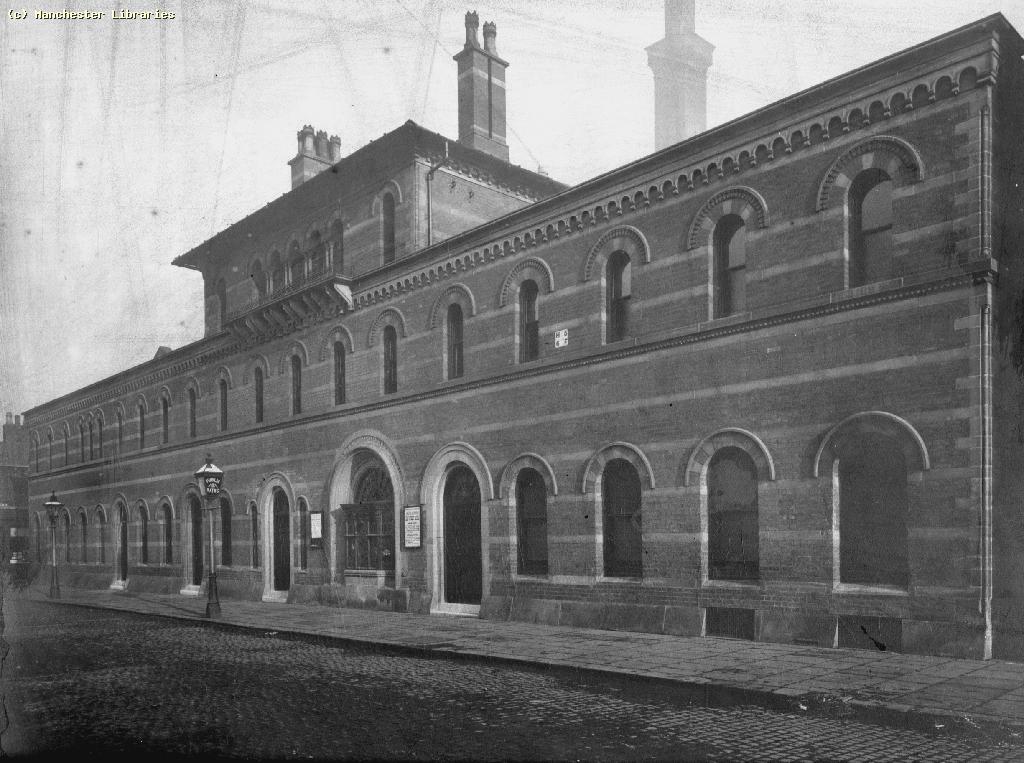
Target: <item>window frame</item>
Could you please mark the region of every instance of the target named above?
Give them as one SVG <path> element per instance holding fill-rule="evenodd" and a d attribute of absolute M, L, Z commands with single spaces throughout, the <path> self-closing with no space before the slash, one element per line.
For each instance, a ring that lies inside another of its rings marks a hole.
<path fill-rule="evenodd" d="M 460 379 L 464 374 L 464 314 L 460 304 L 453 302 L 447 308 L 445 325 L 447 380 Z"/>
<path fill-rule="evenodd" d="M 389 325 L 384 326 L 382 333 L 383 362 L 383 394 L 394 394 L 398 392 L 398 340 L 396 327 Z"/>
<path fill-rule="evenodd" d="M 524 363 L 539 359 L 540 354 L 539 329 L 539 287 L 534 279 L 526 279 L 520 284 L 518 297 L 519 315 L 519 362 Z"/>

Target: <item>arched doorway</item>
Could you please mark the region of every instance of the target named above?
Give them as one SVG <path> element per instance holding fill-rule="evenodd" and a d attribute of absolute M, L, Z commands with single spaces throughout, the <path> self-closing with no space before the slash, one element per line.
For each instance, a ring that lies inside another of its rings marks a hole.
<path fill-rule="evenodd" d="M 476 477 L 471 469 L 464 464 L 458 463 L 447 474 L 443 495 L 444 531 L 444 599 L 448 603 L 480 605 L 482 596 L 481 490 Z"/>
<path fill-rule="evenodd" d="M 201 503 L 194 495 L 189 497 L 189 507 L 191 523 L 192 569 L 192 585 L 198 586 L 202 584 L 203 570 L 203 515 Z"/>
<path fill-rule="evenodd" d="M 273 567 L 273 588 L 277 591 L 287 591 L 290 587 L 291 558 L 290 553 L 290 530 L 289 523 L 290 519 L 288 498 L 283 489 L 276 487 L 273 492 L 272 527 Z"/>
<path fill-rule="evenodd" d="M 122 505 L 119 508 L 119 535 L 118 558 L 118 581 L 126 581 L 128 576 L 128 515 L 126 507 Z"/>

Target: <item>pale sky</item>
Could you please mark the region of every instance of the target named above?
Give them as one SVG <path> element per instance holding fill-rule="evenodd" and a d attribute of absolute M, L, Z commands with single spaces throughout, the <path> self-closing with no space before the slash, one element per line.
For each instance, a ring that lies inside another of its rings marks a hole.
<path fill-rule="evenodd" d="M 71 1 L 27 6 L 29 20 L 13 20 L 4 8 L 0 37 L 0 409 L 17 413 L 149 359 L 162 344 L 176 348 L 202 337 L 201 275 L 169 265 L 173 258 L 290 189 L 288 161 L 296 152 L 295 132 L 307 123 L 341 137 L 343 156 L 408 120 L 457 138 L 456 69 L 451 57 L 462 47 L 466 9 L 497 23 L 497 50 L 507 61 L 509 143 L 513 162 L 534 170 L 540 165 L 556 179 L 573 184 L 653 151 L 653 83 L 644 48 L 664 36 L 662 0 L 495 0 L 478 4 L 452 0 L 172 0 L 157 5 L 176 14 L 172 21 L 112 21 L 111 8 Z M 837 75 L 998 11 L 1024 31 L 1024 1 L 878 0 L 755 2 L 697 0 L 697 31 L 716 46 L 708 87 L 709 128 Z M 39 21 L 35 10 L 104 10 L 100 21 Z"/>

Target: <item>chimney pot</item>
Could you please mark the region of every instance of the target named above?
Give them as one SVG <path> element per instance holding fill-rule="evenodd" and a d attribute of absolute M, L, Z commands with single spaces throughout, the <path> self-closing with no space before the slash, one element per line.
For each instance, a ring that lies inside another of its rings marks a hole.
<path fill-rule="evenodd" d="M 21 426 L 22 422 L 21 417 L 21 415 L 15 415 L 14 420 L 15 418 L 15 425 L 17 426 Z"/>
<path fill-rule="evenodd" d="M 11 422 L 12 424 L 13 416 L 12 412 L 6 412 L 6 423 L 10 424 Z"/>
<path fill-rule="evenodd" d="M 341 143 L 340 138 L 336 135 L 330 137 L 329 143 L 330 157 L 330 161 L 333 163 L 337 163 L 341 157 Z"/>
<path fill-rule="evenodd" d="M 477 32 L 479 24 L 479 17 L 476 11 L 471 11 L 466 13 L 465 18 L 466 40 L 465 47 L 480 48 Z"/>
<path fill-rule="evenodd" d="M 484 50 L 495 55 L 497 55 L 495 40 L 496 40 L 496 24 L 493 22 L 485 22 L 483 26 L 484 42 Z"/>

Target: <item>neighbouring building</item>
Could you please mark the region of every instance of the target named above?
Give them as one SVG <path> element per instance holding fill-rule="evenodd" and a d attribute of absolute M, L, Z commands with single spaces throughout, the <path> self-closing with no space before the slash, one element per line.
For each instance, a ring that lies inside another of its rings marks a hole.
<path fill-rule="evenodd" d="M 493 26 L 470 13 L 458 65 L 458 141 L 408 122 L 345 158 L 327 134 L 303 127 L 291 166 L 292 190 L 174 261 L 201 273 L 205 286 L 206 337 L 26 412 L 30 444 L 30 522 L 39 559 L 49 552 L 43 503 L 54 490 L 65 506 L 56 535 L 64 585 L 199 594 L 209 565 L 216 565 L 221 595 L 689 635 L 717 636 L 972 657 L 1024 657 L 1024 270 L 1022 194 L 1024 179 L 1024 40 L 997 14 L 859 68 L 570 188 L 507 162 L 504 69 Z M 692 76 L 710 60 L 710 46 L 692 34 L 692 3 L 673 3 L 663 49 L 696 45 Z M 192 476 L 208 452 L 225 472 L 225 492 L 207 510 Z"/>
<path fill-rule="evenodd" d="M 0 565 L 10 562 L 12 552 L 25 550 L 28 540 L 28 436 L 20 418 L 7 411 L 2 428 L 2 439 L 0 443 Z"/>

